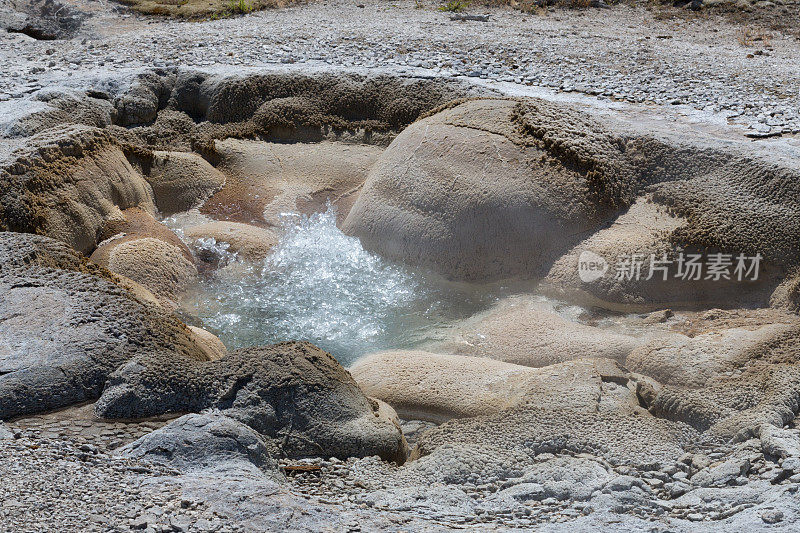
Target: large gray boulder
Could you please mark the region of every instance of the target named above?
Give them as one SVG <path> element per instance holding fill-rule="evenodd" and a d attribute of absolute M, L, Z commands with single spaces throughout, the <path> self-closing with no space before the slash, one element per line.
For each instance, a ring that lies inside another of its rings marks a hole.
<path fill-rule="evenodd" d="M 398 426 L 377 402 L 366 397 L 350 375 L 331 355 L 307 342 L 287 342 L 269 346 L 237 350 L 216 361 L 202 363 L 164 353 L 162 357 L 147 357 L 131 361 L 112 375 L 102 396 L 95 406 L 98 415 L 108 418 L 135 418 L 174 412 L 196 412 L 213 408 L 249 426 L 262 435 L 280 441 L 283 453 L 292 457 L 314 456 L 341 457 L 378 455 L 385 459 L 401 463 L 406 459 L 407 445 Z"/>
<path fill-rule="evenodd" d="M 363 190 L 344 223 L 343 231 L 359 237 L 367 248 L 398 260 L 430 267 L 450 277 L 468 280 L 538 275 L 577 240 L 577 236 L 595 229 L 626 203 L 636 180 L 632 165 L 626 161 L 623 142 L 588 117 L 538 100 L 483 99 L 467 101 L 417 122 L 405 129 L 378 159 L 369 174 Z"/>
<path fill-rule="evenodd" d="M 202 414 L 188 414 L 122 448 L 119 453 L 131 458 L 144 459 L 169 465 L 185 474 L 200 473 L 222 476 L 233 474 L 265 475 L 277 481 L 283 480 L 276 457 L 279 448 L 275 443 L 268 441 L 249 427 L 218 412 L 211 412 Z"/>
<path fill-rule="evenodd" d="M 136 354 L 145 357 L 159 353 L 190 360 L 203 360 L 208 358 L 194 340 L 192 334 L 182 322 L 155 307 L 139 300 L 129 291 L 115 283 L 113 275 L 88 263 L 65 245 L 48 238 L 28 234 L 0 233 L 0 419 L 44 411 L 98 398 L 109 374 Z"/>

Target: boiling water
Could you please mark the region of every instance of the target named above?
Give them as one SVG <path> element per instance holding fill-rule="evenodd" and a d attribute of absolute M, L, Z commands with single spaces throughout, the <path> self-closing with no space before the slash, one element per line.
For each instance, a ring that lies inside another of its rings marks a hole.
<path fill-rule="evenodd" d="M 308 340 L 330 352 L 345 365 L 366 353 L 389 348 L 411 348 L 438 338 L 449 324 L 487 307 L 496 300 L 502 288 L 478 287 L 449 283 L 432 274 L 413 270 L 387 261 L 364 250 L 357 238 L 347 236 L 337 229 L 335 211 L 330 207 L 326 212 L 309 216 L 287 215 L 284 220 L 281 240 L 263 264 L 254 265 L 238 261 L 223 246 L 206 239 L 195 243 L 195 250 L 206 256 L 216 254 L 218 260 L 226 264 L 205 278 L 185 303 L 186 307 L 200 317 L 208 328 L 218 334 L 228 348 L 267 344 L 287 340 Z"/>

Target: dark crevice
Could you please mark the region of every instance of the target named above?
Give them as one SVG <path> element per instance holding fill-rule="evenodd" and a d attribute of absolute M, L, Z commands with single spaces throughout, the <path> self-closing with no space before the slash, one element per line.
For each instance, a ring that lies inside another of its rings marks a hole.
<path fill-rule="evenodd" d="M 30 25 L 27 25 L 20 28 L 7 28 L 8 33 L 18 33 L 26 35 L 37 40 L 43 40 L 47 41 L 52 40 L 57 40 L 59 36 L 48 32 L 42 28 L 34 27 Z"/>

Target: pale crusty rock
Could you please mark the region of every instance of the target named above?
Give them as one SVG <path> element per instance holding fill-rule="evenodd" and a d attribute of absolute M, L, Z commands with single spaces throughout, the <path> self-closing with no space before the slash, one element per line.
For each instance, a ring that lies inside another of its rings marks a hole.
<path fill-rule="evenodd" d="M 761 325 L 757 327 L 739 327 L 707 332 L 691 337 L 677 333 L 653 336 L 631 352 L 625 361 L 625 366 L 631 370 L 650 376 L 663 384 L 692 388 L 701 388 L 711 379 L 723 375 L 730 374 L 747 364 L 754 348 L 761 346 L 794 328 L 790 323 Z"/>
<path fill-rule="evenodd" d="M 206 202 L 201 211 L 217 219 L 247 223 L 257 222 L 280 226 L 282 213 L 296 213 L 309 214 L 325 210 L 328 202 L 337 209 L 339 221 L 343 220 L 352 206 L 371 167 L 383 148 L 376 146 L 332 142 L 280 144 L 246 140 L 228 139 L 214 143 L 221 161 L 218 167 L 228 178 L 225 187 Z"/>
<path fill-rule="evenodd" d="M 113 238 L 103 242 L 91 256 L 92 261 L 110 270 L 133 280 L 147 288 L 169 307 L 174 307 L 175 303 L 188 288 L 198 281 L 197 267 L 185 257 L 182 249 L 157 238 L 135 235 Z"/>
<path fill-rule="evenodd" d="M 145 177 L 152 187 L 157 207 L 161 212 L 168 214 L 191 209 L 200 205 L 225 184 L 225 176 L 199 155 L 191 152 L 177 152 L 155 151 L 149 170 Z"/>
<path fill-rule="evenodd" d="M 635 178 L 618 143 L 601 125 L 579 114 L 537 100 L 484 99 L 467 101 L 421 120 L 406 128 L 379 158 L 368 177 L 363 190 L 343 226 L 345 232 L 359 237 L 366 248 L 405 262 L 429 267 L 451 278 L 473 280 L 518 276 L 535 278 L 585 233 L 594 229 L 615 212 L 615 207 L 622 202 Z M 616 183 L 601 187 L 598 182 L 607 178 Z"/>
<path fill-rule="evenodd" d="M 741 364 L 734 372 L 709 378 L 701 389 L 689 388 L 679 385 L 667 385 L 656 391 L 642 391 L 641 397 L 655 415 L 669 419 L 682 421 L 705 433 L 707 438 L 725 440 L 733 439 L 742 440 L 756 436 L 761 426 L 765 424 L 782 427 L 794 419 L 800 408 L 800 326 L 794 325 L 783 330 L 775 330 L 774 334 L 744 350 L 740 358 Z"/>
<path fill-rule="evenodd" d="M 775 289 L 770 298 L 770 305 L 775 308 L 784 309 L 796 312 L 800 310 L 800 271 L 798 271 L 788 277 Z"/>
<path fill-rule="evenodd" d="M 567 362 L 536 370 L 536 380 L 532 381 L 524 398 L 516 405 L 493 414 L 451 420 L 421 435 L 411 457 L 421 462 L 420 466 L 409 466 L 431 473 L 436 472 L 436 478 L 464 479 L 475 461 L 482 465 L 474 468 L 496 471 L 494 475 L 520 476 L 539 453 L 590 453 L 615 465 L 625 464 L 648 468 L 654 465 L 671 464 L 699 439 L 698 432 L 686 424 L 656 418 L 639 406 L 636 391 L 637 379 L 609 359 L 588 359 Z"/>
<path fill-rule="evenodd" d="M 349 370 L 355 380 L 366 394 L 384 401 L 393 407 L 402 418 L 409 419 L 429 420 L 439 422 L 455 418 L 492 413 L 514 405 L 526 394 L 528 384 L 535 375 L 535 369 L 483 358 L 415 351 L 397 350 L 372 354 L 359 359 Z"/>
<path fill-rule="evenodd" d="M 697 307 L 745 302 L 751 293 L 758 293 L 762 285 L 757 282 L 704 279 L 707 273 L 703 272 L 700 280 L 678 278 L 678 255 L 680 251 L 670 239 L 672 233 L 686 226 L 688 221 L 669 213 L 667 209 L 642 197 L 608 227 L 593 234 L 556 261 L 543 281 L 542 287 L 545 292 L 558 298 L 624 312 L 652 310 L 670 306 Z M 596 279 L 580 279 L 578 261 L 587 260 L 587 253 L 589 260 L 602 259 L 608 264 L 605 273 Z M 641 266 L 637 270 L 628 267 L 635 261 Z M 666 277 L 664 272 L 661 267 L 667 267 Z M 654 263 L 651 271 L 651 256 Z M 665 254 L 667 263 L 663 263 Z"/>
<path fill-rule="evenodd" d="M 152 189 L 143 177 L 131 166 L 118 142 L 105 130 L 84 126 L 69 126 L 48 130 L 27 139 L 26 148 L 11 166 L 14 174 L 0 170 L 0 200 L 4 205 L 0 220 L 0 229 L 43 234 L 66 243 L 76 250 L 88 254 L 96 247 L 101 229 L 108 218 L 122 209 L 138 206 L 149 212 L 154 212 Z"/>
<path fill-rule="evenodd" d="M 777 427 L 770 424 L 764 424 L 758 430 L 758 434 L 760 441 L 763 454 L 777 457 L 784 459 L 791 457 L 800 458 L 800 432 L 796 429 L 791 430 Z"/>
<path fill-rule="evenodd" d="M 189 325 L 191 326 L 187 326 L 194 335 L 195 342 L 206 354 L 209 360 L 217 360 L 226 356 L 228 352 L 226 347 L 218 337 L 210 332 L 202 328 Z"/>
<path fill-rule="evenodd" d="M 268 229 L 248 224 L 233 222 L 215 221 L 190 227 L 184 230 L 185 237 L 191 240 L 206 239 L 214 239 L 215 242 L 228 244 L 227 251 L 245 260 L 254 262 L 261 261 L 269 254 L 272 248 L 279 241 L 276 233 Z"/>
<path fill-rule="evenodd" d="M 487 311 L 464 321 L 454 331 L 452 338 L 430 348 L 434 351 L 484 357 L 524 366 L 539 367 L 585 357 L 600 357 L 624 361 L 627 356 L 641 341 L 633 337 L 574 322 L 557 314 L 551 306 L 534 297 L 523 296 L 506 298 Z"/>
<path fill-rule="evenodd" d="M 602 489 L 613 477 L 613 473 L 609 472 L 606 466 L 600 461 L 582 457 L 558 456 L 549 460 L 536 463 L 527 468 L 521 477 L 505 482 L 513 485 L 499 493 L 505 496 L 509 496 L 520 501 L 535 500 L 542 500 L 548 498 L 555 498 L 559 500 L 580 501 L 590 500 L 593 492 Z"/>

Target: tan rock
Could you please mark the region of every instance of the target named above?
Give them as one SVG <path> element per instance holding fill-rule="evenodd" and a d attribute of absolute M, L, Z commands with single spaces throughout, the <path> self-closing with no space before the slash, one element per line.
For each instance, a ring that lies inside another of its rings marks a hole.
<path fill-rule="evenodd" d="M 143 285 L 125 276 L 119 274 L 115 274 L 115 281 L 134 295 L 139 300 L 144 303 L 160 308 L 163 307 L 160 300 L 148 289 Z"/>
<path fill-rule="evenodd" d="M 36 232 L 66 243 L 77 251 L 89 255 L 99 241 L 98 236 L 105 221 L 119 210 L 137 206 L 149 212 L 154 211 L 152 190 L 141 174 L 132 167 L 118 143 L 104 130 L 83 126 L 71 126 L 36 135 L 27 141 L 26 152 L 21 153 L 13 174 L 26 179 L 0 183 L 0 188 L 6 196 L 4 202 L 14 202 L 19 205 L 5 207 L 0 216 L 0 223 L 20 231 Z M 29 219 L 33 225 L 27 228 L 15 226 L 6 217 Z"/>
<path fill-rule="evenodd" d="M 187 260 L 181 249 L 156 238 L 131 235 L 111 239 L 103 242 L 91 256 L 91 260 L 115 273 L 125 276 L 141 284 L 158 297 L 168 307 L 173 307 L 183 293 L 193 284 L 197 282 L 198 273 L 194 264 Z"/>
<path fill-rule="evenodd" d="M 228 354 L 227 349 L 220 339 L 217 336 L 202 328 L 194 326 L 187 326 L 194 336 L 195 341 L 203 352 L 208 355 L 208 360 L 212 361 L 223 358 Z"/>
<path fill-rule="evenodd" d="M 770 298 L 770 305 L 775 308 L 793 311 L 800 311 L 800 271 L 798 271 L 789 276 L 775 289 Z"/>
<path fill-rule="evenodd" d="M 553 308 L 536 297 L 509 297 L 488 311 L 466 320 L 455 329 L 450 339 L 431 347 L 436 351 L 484 357 L 526 366 L 541 367 L 584 357 L 601 357 L 622 361 L 641 342 L 633 337 L 616 333 L 600 328 L 571 321 L 554 312 Z"/>
<path fill-rule="evenodd" d="M 216 221 L 191 227 L 184 230 L 184 235 L 188 238 L 194 240 L 201 238 L 212 238 L 217 242 L 223 242 L 229 245 L 228 251 L 236 254 L 243 259 L 251 261 L 261 261 L 267 256 L 272 248 L 279 241 L 276 233 L 268 229 L 244 223 Z"/>
<path fill-rule="evenodd" d="M 758 435 L 760 426 L 767 424 L 782 428 L 796 417 L 798 406 L 797 392 L 800 387 L 800 327 L 796 323 L 792 328 L 760 328 L 754 334 L 761 337 L 758 342 L 751 342 L 738 353 L 735 372 L 712 376 L 701 388 L 690 388 L 681 384 L 664 386 L 646 401 L 650 411 L 657 416 L 687 423 L 704 432 L 708 439 L 720 439 L 725 442 L 731 439 L 744 440 Z"/>
<path fill-rule="evenodd" d="M 151 214 L 140 208 L 135 207 L 116 212 L 110 216 L 103 226 L 100 235 L 101 242 L 121 234 L 153 237 L 180 248 L 187 260 L 194 261 L 191 252 L 177 234 L 154 218 Z"/>
<path fill-rule="evenodd" d="M 789 331 L 793 326 L 789 324 L 770 324 L 751 328 L 740 327 L 708 332 L 693 337 L 677 334 L 655 336 L 633 350 L 625 361 L 625 366 L 631 370 L 650 376 L 662 384 L 691 388 L 702 388 L 709 380 L 724 375 L 729 375 L 747 364 L 752 350 Z"/>
<path fill-rule="evenodd" d="M 420 435 L 410 460 L 419 460 L 416 468 L 438 474 L 433 478 L 442 480 L 463 478 L 464 472 L 484 471 L 494 466 L 499 473 L 526 469 L 533 458 L 542 453 L 592 454 L 614 464 L 646 465 L 654 462 L 673 461 L 697 441 L 698 433 L 687 425 L 657 418 L 640 406 L 637 393 L 638 378 L 619 367 L 616 362 L 606 359 L 583 359 L 532 370 L 535 376 L 522 400 L 515 405 L 495 413 L 451 420 Z"/>
<path fill-rule="evenodd" d="M 222 161 L 218 167 L 227 177 L 226 186 L 203 205 L 202 211 L 216 219 L 247 223 L 279 225 L 281 213 L 296 212 L 307 214 L 324 211 L 328 200 L 336 207 L 340 222 L 347 215 L 373 163 L 383 149 L 376 146 L 332 142 L 284 144 L 232 139 L 216 142 L 216 149 Z"/>
<path fill-rule="evenodd" d="M 595 228 L 614 211 L 612 186 L 598 195 L 580 165 L 592 166 L 597 176 L 612 168 L 607 177 L 624 182 L 633 178 L 617 146 L 598 124 L 589 124 L 582 118 L 540 101 L 525 101 L 484 99 L 468 101 L 410 125 L 391 144 L 372 167 L 362 192 L 342 228 L 347 233 L 359 237 L 367 248 L 397 260 L 429 267 L 451 278 L 473 280 L 519 276 L 539 277 L 544 269 L 577 241 L 579 235 Z"/>
<path fill-rule="evenodd" d="M 404 418 L 444 421 L 449 419 L 495 412 L 515 404 L 525 393 L 535 371 L 529 368 L 488 359 L 417 351 L 397 350 L 368 355 L 356 362 L 350 369 L 350 373 L 365 393 L 389 404 Z"/>
<path fill-rule="evenodd" d="M 703 271 L 699 280 L 678 278 L 678 255 L 681 251 L 670 240 L 671 233 L 685 226 L 687 220 L 671 215 L 665 207 L 652 203 L 646 198 L 640 198 L 608 227 L 593 234 L 556 261 L 542 283 L 542 289 L 548 294 L 561 299 L 623 312 L 647 311 L 673 306 L 694 308 L 721 304 L 746 306 L 753 301 L 764 301 L 763 289 L 766 279 L 763 264 L 759 282 L 705 279 L 708 272 Z M 581 279 L 578 262 L 587 260 L 587 253 L 589 260 L 605 261 L 608 268 L 604 275 L 595 279 Z M 638 270 L 626 270 L 626 262 L 633 266 L 637 260 L 640 265 Z M 700 261 L 704 268 L 709 259 L 708 254 L 703 254 Z M 664 271 L 659 267 L 667 267 L 666 280 Z M 666 263 L 657 263 L 663 259 L 666 253 Z M 654 262 L 651 276 L 651 255 Z M 730 268 L 732 277 L 735 265 Z"/>
<path fill-rule="evenodd" d="M 374 411 L 377 417 L 383 420 L 390 422 L 399 428 L 400 426 L 400 420 L 396 411 L 387 403 L 379 399 L 370 397 L 369 400 L 374 402 L 378 405 L 377 410 Z"/>
<path fill-rule="evenodd" d="M 201 204 L 225 184 L 225 176 L 197 154 L 189 152 L 175 152 L 155 151 L 153 161 L 146 178 L 152 187 L 158 209 L 165 213 L 173 213 L 187 210 Z"/>

